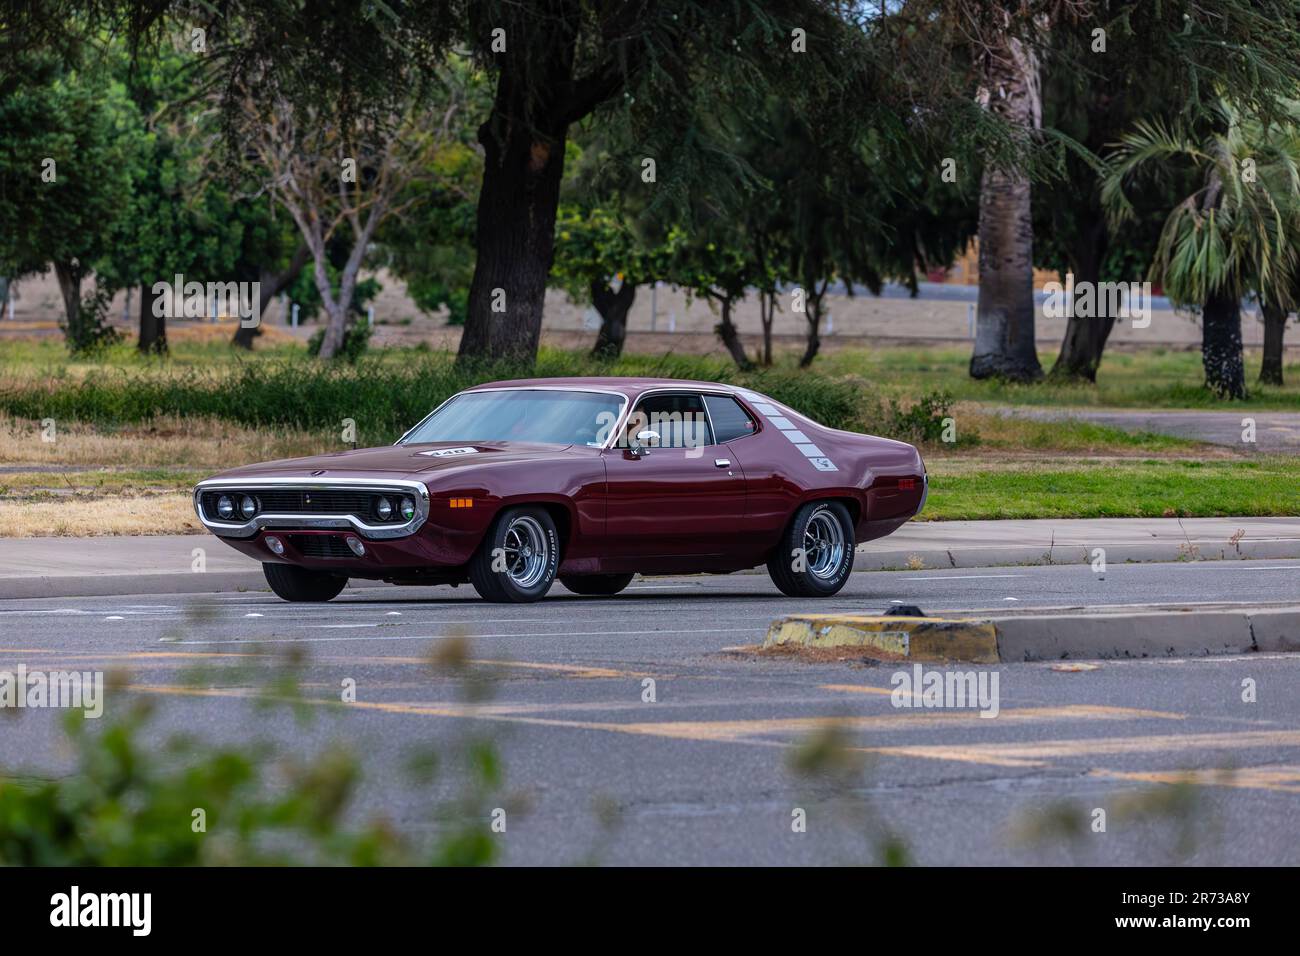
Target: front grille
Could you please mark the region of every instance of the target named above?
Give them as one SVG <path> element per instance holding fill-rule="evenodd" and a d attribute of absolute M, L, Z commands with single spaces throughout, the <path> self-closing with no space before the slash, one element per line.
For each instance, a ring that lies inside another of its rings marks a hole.
<path fill-rule="evenodd" d="M 237 505 L 244 495 L 251 495 L 258 503 L 257 514 L 353 515 L 368 523 L 386 523 L 399 524 L 403 522 L 398 504 L 403 496 L 399 491 L 381 492 L 323 489 L 222 489 L 201 492 L 200 502 L 204 515 L 214 521 L 244 521 L 238 512 L 233 518 L 222 518 L 217 511 L 217 503 L 222 495 L 229 495 Z M 378 516 L 376 510 L 379 497 L 387 497 L 393 508 L 392 516 L 386 521 Z"/>
<path fill-rule="evenodd" d="M 353 558 L 353 553 L 346 543 L 342 535 L 288 535 L 289 543 L 302 555 L 309 558 L 330 559 Z"/>

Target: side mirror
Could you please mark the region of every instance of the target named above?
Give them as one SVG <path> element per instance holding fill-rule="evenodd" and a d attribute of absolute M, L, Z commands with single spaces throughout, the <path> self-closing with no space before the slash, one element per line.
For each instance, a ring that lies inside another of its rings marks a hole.
<path fill-rule="evenodd" d="M 630 450 L 635 457 L 645 457 L 649 452 L 649 448 L 657 444 L 660 440 L 660 436 L 658 432 L 648 429 L 638 432 L 630 446 Z"/>

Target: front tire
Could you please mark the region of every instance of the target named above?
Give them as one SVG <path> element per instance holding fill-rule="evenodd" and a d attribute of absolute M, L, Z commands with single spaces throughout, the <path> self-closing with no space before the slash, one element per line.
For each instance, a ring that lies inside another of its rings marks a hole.
<path fill-rule="evenodd" d="M 792 597 L 830 597 L 843 588 L 853 567 L 855 539 L 853 523 L 846 507 L 842 503 L 831 501 L 816 501 L 800 506 L 767 565 L 772 580 L 783 593 Z"/>
<path fill-rule="evenodd" d="M 326 572 L 307 569 L 293 565 L 276 563 L 263 563 L 264 576 L 275 594 L 286 601 L 297 602 L 326 602 L 337 596 L 347 584 L 347 578 Z"/>
<path fill-rule="evenodd" d="M 485 600 L 498 603 L 530 603 L 541 599 L 549 590 L 555 578 L 559 564 L 559 540 L 554 522 L 545 509 L 532 505 L 506 509 L 496 518 L 468 566 L 470 580 L 478 594 Z"/>
<path fill-rule="evenodd" d="M 633 579 L 634 574 L 567 575 L 560 577 L 560 582 L 569 590 L 577 594 L 587 596 L 612 596 L 624 590 Z"/>

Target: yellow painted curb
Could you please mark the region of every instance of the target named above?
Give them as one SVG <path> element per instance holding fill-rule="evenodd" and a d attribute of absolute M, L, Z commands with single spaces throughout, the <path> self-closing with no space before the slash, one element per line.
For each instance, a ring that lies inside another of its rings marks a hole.
<path fill-rule="evenodd" d="M 764 648 L 780 646 L 801 646 L 811 648 L 850 647 L 863 650 L 882 660 L 961 661 L 976 663 L 999 663 L 995 625 L 988 620 L 885 616 L 800 615 L 773 621 L 763 644 Z"/>

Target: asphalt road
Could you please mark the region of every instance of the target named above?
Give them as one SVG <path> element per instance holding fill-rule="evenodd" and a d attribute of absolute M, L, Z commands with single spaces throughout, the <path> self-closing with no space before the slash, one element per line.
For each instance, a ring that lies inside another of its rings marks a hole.
<path fill-rule="evenodd" d="M 365 779 L 351 812 L 358 821 L 381 816 L 415 841 L 434 835 L 436 811 L 464 792 L 458 757 L 471 736 L 490 737 L 504 766 L 504 787 L 469 803 L 465 813 L 507 808 L 507 831 L 497 835 L 503 863 L 820 864 L 881 862 L 890 846 L 919 864 L 1300 864 L 1300 658 L 1282 655 L 1102 663 L 1094 670 L 1063 672 L 1047 662 L 972 669 L 998 677 L 998 716 L 985 720 L 973 709 L 895 708 L 889 695 L 897 665 L 871 666 L 851 659 L 811 662 L 727 649 L 756 645 L 772 618 L 808 607 L 777 595 L 764 576 L 639 580 L 618 599 L 579 599 L 558 586 L 544 603 L 519 607 L 482 604 L 469 588 L 349 590 L 329 605 L 288 605 L 266 593 L 0 601 L 0 671 L 18 667 L 126 672 L 128 689 L 110 690 L 104 726 L 127 696 L 146 695 L 158 704 L 150 733 L 157 742 L 182 732 L 215 741 L 267 740 L 300 757 L 343 743 L 361 760 Z M 814 609 L 878 611 L 897 601 L 937 610 L 1188 602 L 1272 602 L 1300 597 L 1300 561 L 1113 565 L 1103 579 L 1085 566 L 856 573 L 844 592 Z M 34 777 L 67 773 L 71 766 L 57 711 L 28 710 L 0 715 L 0 767 Z M 291 667 L 315 717 L 305 723 L 286 708 L 264 708 L 248 697 Z M 444 772 L 431 784 L 419 784 L 405 772 L 412 756 L 433 747 L 444 757 Z M 429 662 L 467 635 L 469 664 L 456 671 Z M 343 680 L 356 680 L 357 702 L 337 705 Z M 1089 829 L 1099 808 L 1107 813 L 1105 833 Z M 1255 702 L 1241 699 L 1246 679 L 1254 682 Z M 807 831 L 791 829 L 802 809 Z"/>

